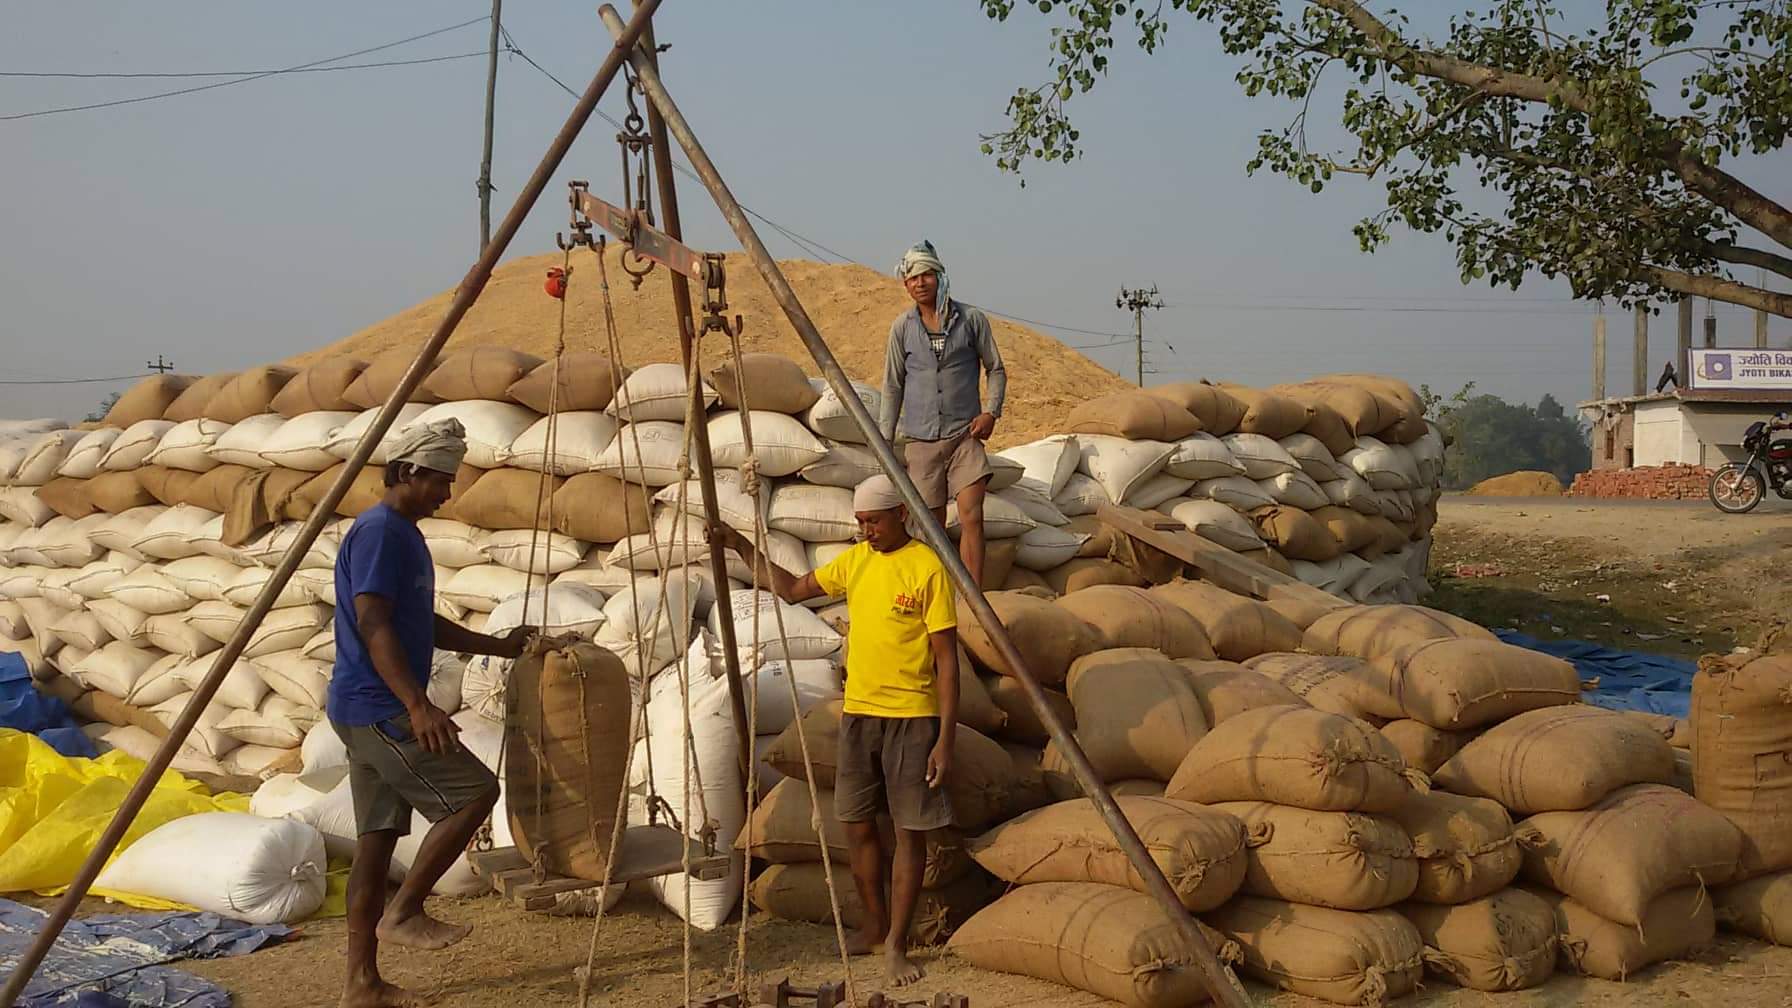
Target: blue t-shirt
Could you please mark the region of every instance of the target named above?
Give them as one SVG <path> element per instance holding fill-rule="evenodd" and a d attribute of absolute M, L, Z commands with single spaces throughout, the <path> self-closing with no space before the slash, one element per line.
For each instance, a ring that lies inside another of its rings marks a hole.
<path fill-rule="evenodd" d="M 332 721 L 349 726 L 368 726 L 405 712 L 402 703 L 378 675 L 360 633 L 353 599 L 367 593 L 389 599 L 392 609 L 392 624 L 418 686 L 427 687 L 434 646 L 434 566 L 424 538 L 414 522 L 382 502 L 359 515 L 340 546 L 334 573 L 336 601 L 334 620 L 336 655 L 327 700 L 327 715 Z"/>

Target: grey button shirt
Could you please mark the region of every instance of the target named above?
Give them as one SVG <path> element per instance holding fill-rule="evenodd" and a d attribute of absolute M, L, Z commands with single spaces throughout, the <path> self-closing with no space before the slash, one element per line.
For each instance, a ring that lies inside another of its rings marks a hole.
<path fill-rule="evenodd" d="M 1006 384 L 1005 370 L 987 318 L 979 309 L 949 300 L 944 327 L 944 349 L 937 357 L 917 308 L 911 308 L 892 323 L 887 350 L 880 425 L 883 436 L 894 441 L 899 419 L 901 433 L 912 440 L 933 441 L 948 439 L 962 433 L 980 412 L 1001 416 Z M 988 376 L 986 393 L 979 400 L 979 380 L 984 371 Z"/>

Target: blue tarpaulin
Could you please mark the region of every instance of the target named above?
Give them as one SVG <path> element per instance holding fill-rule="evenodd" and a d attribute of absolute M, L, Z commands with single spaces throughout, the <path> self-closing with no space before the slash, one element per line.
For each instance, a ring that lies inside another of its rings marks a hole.
<path fill-rule="evenodd" d="M 0 652 L 0 727 L 34 734 L 65 756 L 92 758 L 98 754 L 93 742 L 81 730 L 78 723 L 61 699 L 38 692 L 35 688 L 23 657 L 14 652 Z"/>
<path fill-rule="evenodd" d="M 204 978 L 161 964 L 189 958 L 220 958 L 246 954 L 290 935 L 293 930 L 283 925 L 252 925 L 203 911 L 101 915 L 71 920 L 38 970 L 19 1004 L 25 1008 L 229 1008 L 229 993 Z M 47 917 L 46 912 L 0 898 L 0 976 L 11 972 Z"/>
<path fill-rule="evenodd" d="M 1612 710 L 1635 710 L 1684 718 L 1689 716 L 1691 685 L 1697 664 L 1687 660 L 1640 652 L 1621 651 L 1595 643 L 1575 640 L 1543 641 L 1518 632 L 1501 629 L 1493 631 L 1502 641 L 1564 659 L 1573 664 L 1583 681 L 1597 680 L 1598 688 L 1582 692 L 1586 702 Z"/>

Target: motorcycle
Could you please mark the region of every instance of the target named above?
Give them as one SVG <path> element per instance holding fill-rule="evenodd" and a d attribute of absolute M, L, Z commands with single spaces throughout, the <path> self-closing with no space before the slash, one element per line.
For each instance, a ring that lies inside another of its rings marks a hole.
<path fill-rule="evenodd" d="M 1749 454 L 1745 461 L 1725 464 L 1714 471 L 1709 481 L 1708 492 L 1712 504 L 1724 513 L 1739 514 L 1749 512 L 1761 502 L 1769 485 L 1782 499 L 1792 499 L 1792 438 L 1772 439 L 1773 432 L 1792 428 L 1792 415 L 1780 411 L 1771 420 L 1752 423 L 1745 431 L 1742 447 Z"/>

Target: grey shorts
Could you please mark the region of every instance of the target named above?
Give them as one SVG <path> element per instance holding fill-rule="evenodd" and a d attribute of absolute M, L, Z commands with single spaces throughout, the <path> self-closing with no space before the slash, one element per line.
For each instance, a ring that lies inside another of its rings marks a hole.
<path fill-rule="evenodd" d="M 911 479 L 930 508 L 943 508 L 964 489 L 993 475 L 993 469 L 988 460 L 984 442 L 972 437 L 968 429 L 952 437 L 936 441 L 908 441 L 904 447 L 904 460 Z"/>
<path fill-rule="evenodd" d="M 840 729 L 835 788 L 835 814 L 841 822 L 872 822 L 886 807 L 895 827 L 910 831 L 927 831 L 953 825 L 952 810 L 945 789 L 930 787 L 926 781 L 926 764 L 931 751 L 940 738 L 939 718 L 890 718 L 844 714 Z"/>
<path fill-rule="evenodd" d="M 432 825 L 498 790 L 497 777 L 464 746 L 444 754 L 429 754 L 417 742 L 407 714 L 401 714 L 369 726 L 351 726 L 330 722 L 347 749 L 350 784 L 358 835 L 390 830 L 401 836 L 409 834 L 413 810 L 420 812 Z"/>

